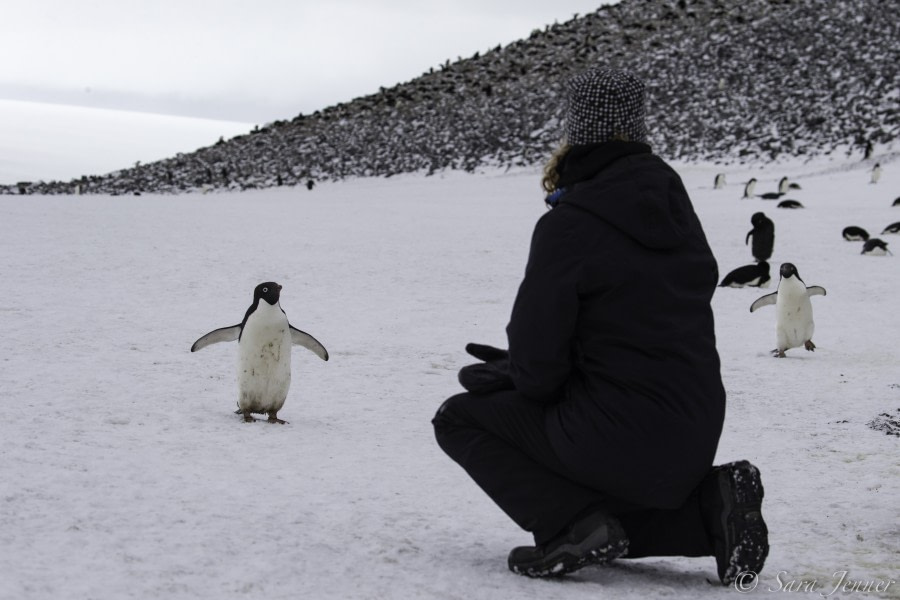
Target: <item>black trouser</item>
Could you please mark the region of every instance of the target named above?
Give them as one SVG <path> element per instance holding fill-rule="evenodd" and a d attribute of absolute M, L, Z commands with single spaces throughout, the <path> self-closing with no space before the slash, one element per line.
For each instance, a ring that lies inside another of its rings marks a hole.
<path fill-rule="evenodd" d="M 462 394 L 451 397 L 439 409 L 433 421 L 437 441 L 441 448 L 463 468 L 506 514 L 522 528 L 533 533 L 537 545 L 543 544 L 559 533 L 584 510 L 602 507 L 620 520 L 629 538 L 628 557 L 657 556 L 710 556 L 714 553 L 702 521 L 698 490 L 691 494 L 681 508 L 672 510 L 642 508 L 619 501 L 578 481 L 555 454 L 546 431 L 544 407 L 528 400 L 515 391 L 504 391 L 486 395 Z M 599 454 L 595 460 L 616 460 L 616 453 L 629 452 L 626 447 Z"/>

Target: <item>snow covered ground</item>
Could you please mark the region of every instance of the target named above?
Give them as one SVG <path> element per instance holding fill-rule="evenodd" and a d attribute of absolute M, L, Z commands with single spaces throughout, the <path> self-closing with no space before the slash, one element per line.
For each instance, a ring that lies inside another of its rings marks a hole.
<path fill-rule="evenodd" d="M 227 139 L 250 131 L 251 125 L 245 123 L 173 116 L 0 99 L 0 184 L 8 185 L 23 181 L 67 181 L 86 175 L 97 175 L 132 167 L 139 161 L 145 163 L 173 156 L 179 152 L 190 152 L 213 144 L 221 137 Z"/>
<path fill-rule="evenodd" d="M 170 197 L 0 197 L 0 391 L 5 411 L 0 434 L 0 599 L 236 598 L 632 599 L 734 597 L 734 590 L 708 584 L 716 570 L 712 557 L 621 560 L 608 568 L 587 568 L 560 581 L 534 581 L 514 575 L 505 568 L 509 548 L 530 542 L 435 445 L 429 420 L 444 398 L 460 390 L 455 372 L 472 360 L 462 350 L 469 340 L 505 346 L 504 328 L 523 268 L 533 223 L 544 211 L 536 171 L 346 181 L 316 187 Z M 775 309 L 748 312 L 751 301 L 769 290 L 718 288 L 714 298 L 719 346 L 729 401 L 717 462 L 748 458 L 762 469 L 771 552 L 755 595 L 791 592 L 821 598 L 849 580 L 881 585 L 882 592 L 834 592 L 833 597 L 900 598 L 900 438 L 867 427 L 880 413 L 900 416 L 900 310 L 900 256 L 862 257 L 861 242 L 844 242 L 840 230 L 853 223 L 877 234 L 900 215 L 890 204 L 900 193 L 900 160 L 887 160 L 880 183 L 869 184 L 870 163 L 837 159 L 833 162 L 727 169 L 727 188 L 712 190 L 715 165 L 680 166 L 723 274 L 753 260 L 744 241 L 753 211 L 763 210 L 777 225 L 773 266 L 792 261 L 808 285 L 824 285 L 828 295 L 814 297 L 817 351 L 789 350 L 787 359 L 773 359 Z M 245 424 L 234 413 L 236 344 L 219 344 L 192 355 L 190 343 L 211 329 L 240 322 L 256 284 L 267 279 L 283 283 L 282 305 L 294 325 L 315 335 L 332 354 L 328 363 L 295 346 L 293 388 L 280 415 L 289 425 Z M 784 174 L 801 185 L 802 210 L 775 209 L 775 201 L 740 200 L 744 181 L 755 175 L 758 193 L 773 190 Z"/>

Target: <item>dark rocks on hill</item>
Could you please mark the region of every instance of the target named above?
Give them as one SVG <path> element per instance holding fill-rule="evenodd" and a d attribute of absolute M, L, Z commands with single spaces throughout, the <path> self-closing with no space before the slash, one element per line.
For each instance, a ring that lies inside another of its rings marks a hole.
<path fill-rule="evenodd" d="M 429 174 L 446 169 L 472 170 L 489 166 L 512 167 L 540 164 L 558 143 L 561 134 L 562 84 L 570 75 L 592 65 L 616 66 L 634 70 L 648 82 L 650 140 L 656 152 L 665 158 L 729 163 L 822 155 L 849 148 L 861 155 L 867 146 L 893 143 L 899 132 L 900 20 L 892 0 L 694 0 L 627 0 L 534 32 L 529 38 L 433 68 L 416 79 L 317 112 L 267 124 L 248 133 L 192 152 L 104 175 L 86 176 L 70 182 L 32 183 L 29 193 L 173 193 L 213 189 L 248 189 L 365 176 L 387 177 L 408 171 Z M 19 187 L 9 185 L 0 192 L 19 193 Z"/>

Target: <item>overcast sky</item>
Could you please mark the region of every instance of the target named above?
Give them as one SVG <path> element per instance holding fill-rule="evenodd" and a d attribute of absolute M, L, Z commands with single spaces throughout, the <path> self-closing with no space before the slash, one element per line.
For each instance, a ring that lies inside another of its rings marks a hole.
<path fill-rule="evenodd" d="M 204 117 L 260 124 L 311 112 L 418 77 L 432 67 L 526 37 L 534 29 L 592 11 L 607 3 L 601 0 L 207 0 L 3 0 L 0 36 L 0 98 L 39 101 Z"/>

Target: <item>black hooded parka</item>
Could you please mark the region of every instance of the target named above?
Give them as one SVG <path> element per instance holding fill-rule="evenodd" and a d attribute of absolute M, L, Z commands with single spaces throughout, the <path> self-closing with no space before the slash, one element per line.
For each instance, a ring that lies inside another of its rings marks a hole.
<path fill-rule="evenodd" d="M 672 509 L 679 507 L 712 466 L 726 410 L 710 302 L 718 281 L 717 265 L 680 177 L 645 144 L 616 141 L 572 148 L 558 168 L 565 191 L 558 204 L 538 221 L 534 230 L 528 261 L 507 329 L 510 355 L 510 374 L 519 394 L 545 405 L 547 430 L 553 450 L 580 480 L 616 498 L 645 507 Z"/>

